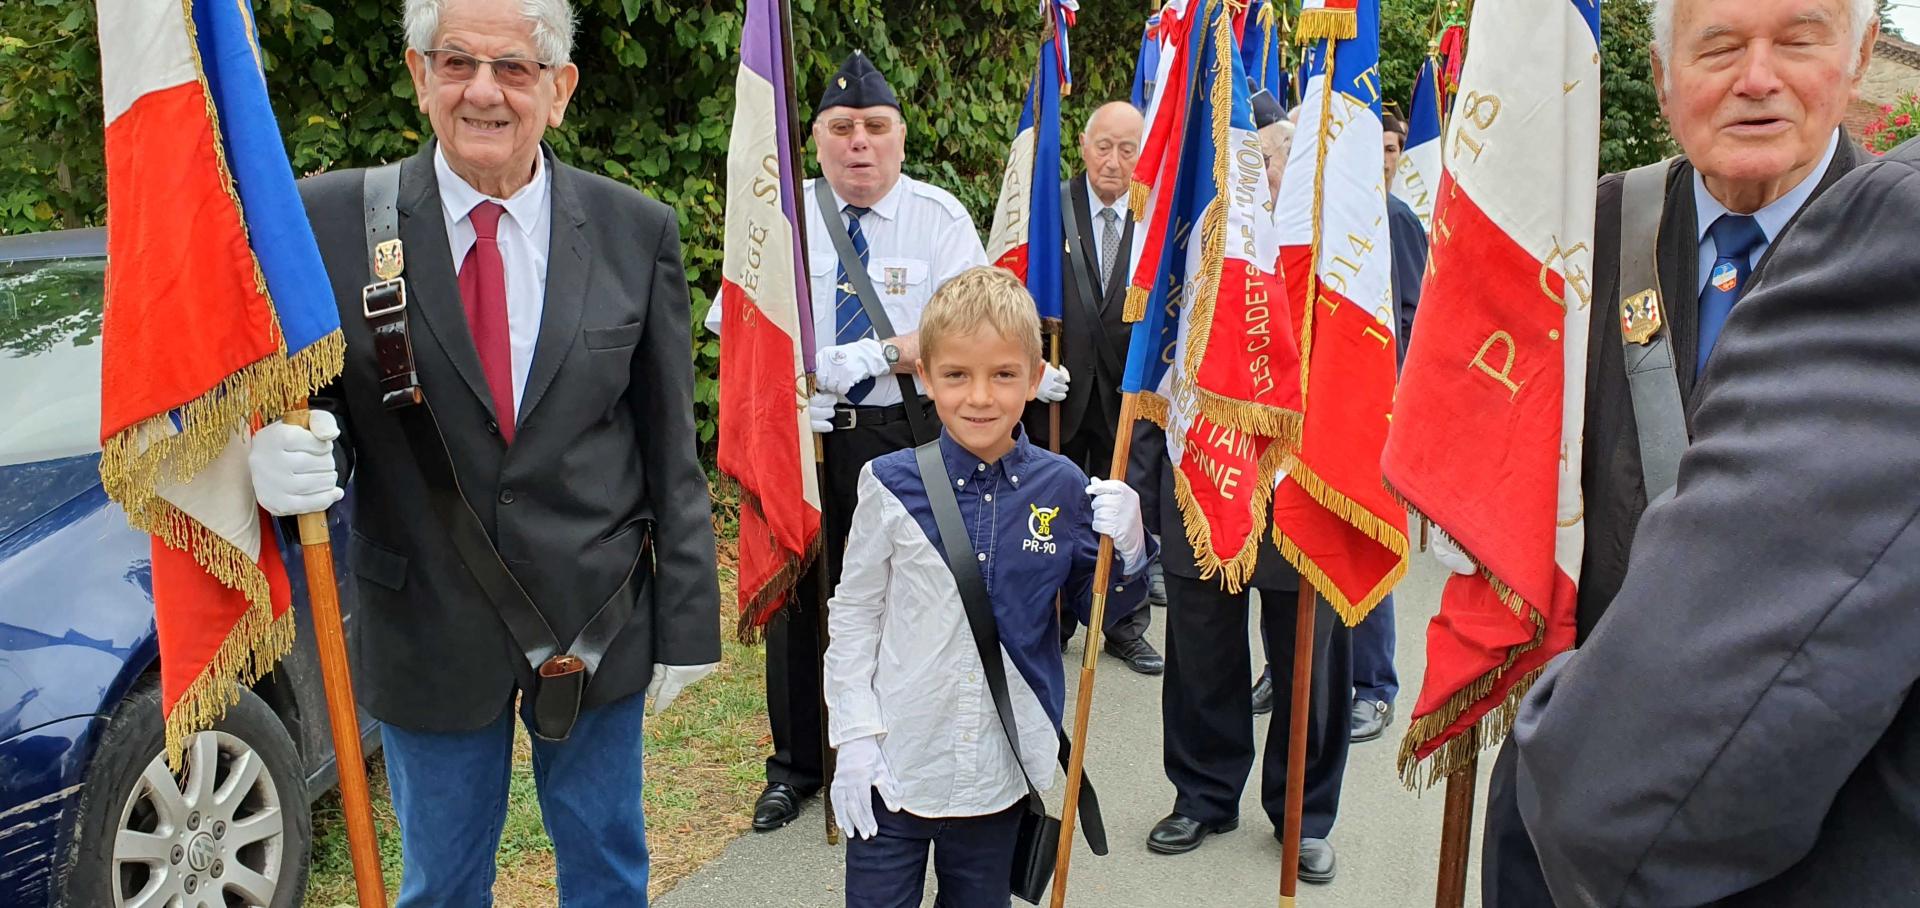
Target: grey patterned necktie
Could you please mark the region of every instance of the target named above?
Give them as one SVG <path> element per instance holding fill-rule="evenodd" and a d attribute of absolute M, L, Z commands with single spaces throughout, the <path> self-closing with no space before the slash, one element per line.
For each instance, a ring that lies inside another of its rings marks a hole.
<path fill-rule="evenodd" d="M 1102 226 L 1100 265 L 1102 273 L 1100 279 L 1103 291 L 1113 272 L 1120 239 L 1119 217 L 1112 208 L 1103 208 L 1099 213 Z"/>

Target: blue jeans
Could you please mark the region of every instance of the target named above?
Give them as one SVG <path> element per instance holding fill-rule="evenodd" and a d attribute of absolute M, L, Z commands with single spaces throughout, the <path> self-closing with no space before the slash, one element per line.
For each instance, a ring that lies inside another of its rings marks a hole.
<path fill-rule="evenodd" d="M 889 811 L 876 792 L 873 805 L 879 829 L 875 837 L 864 840 L 850 834 L 846 840 L 846 908 L 918 908 L 922 903 L 928 853 L 931 846 L 937 883 L 936 908 L 1007 908 L 1011 900 L 1010 878 L 1021 813 L 1027 809 L 1024 801 L 992 815 L 935 819 Z"/>
<path fill-rule="evenodd" d="M 1394 661 L 1396 638 L 1393 598 L 1390 593 L 1352 632 L 1352 654 L 1354 699 L 1392 704 L 1399 688 Z"/>
<path fill-rule="evenodd" d="M 499 717 L 481 729 L 451 733 L 421 732 L 383 726 L 383 748 L 394 808 L 400 827 L 404 871 L 396 908 L 472 908 L 491 905 L 497 853 L 506 814 L 512 757 L 514 710 L 504 703 Z M 569 739 L 559 743 L 533 738 L 533 770 L 545 828 L 554 845 L 561 908 L 645 908 L 649 870 L 642 800 L 644 695 L 638 694 L 581 713 Z"/>

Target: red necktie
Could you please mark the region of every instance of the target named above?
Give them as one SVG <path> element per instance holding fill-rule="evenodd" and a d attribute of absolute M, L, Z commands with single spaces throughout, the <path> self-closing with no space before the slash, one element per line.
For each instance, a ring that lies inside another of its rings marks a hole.
<path fill-rule="evenodd" d="M 484 201 L 473 208 L 468 218 L 476 233 L 476 240 L 466 255 L 459 272 L 458 283 L 470 330 L 492 397 L 501 436 L 509 444 L 513 441 L 515 408 L 512 380 L 512 365 L 504 266 L 496 238 L 500 219 L 505 210 L 499 203 Z"/>

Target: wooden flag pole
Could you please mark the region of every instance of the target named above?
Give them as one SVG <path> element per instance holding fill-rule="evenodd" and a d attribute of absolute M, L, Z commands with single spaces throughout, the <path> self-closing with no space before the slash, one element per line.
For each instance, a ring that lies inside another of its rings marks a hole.
<path fill-rule="evenodd" d="M 1058 369 L 1062 359 L 1061 349 L 1063 330 L 1061 319 L 1042 319 L 1042 332 L 1048 339 L 1049 348 L 1048 361 L 1051 366 Z M 1057 401 L 1048 404 L 1049 451 L 1056 454 L 1060 453 L 1062 448 L 1061 431 L 1061 403 Z M 1054 604 L 1056 622 L 1064 622 L 1063 595 L 1057 591 Z"/>
<path fill-rule="evenodd" d="M 339 787 L 360 908 L 387 908 L 376 832 L 345 642 L 326 511 L 299 515 L 297 523 L 306 574 L 309 603 L 335 753 Z M 310 411 L 303 407 L 283 414 L 285 423 L 309 429 Z"/>
<path fill-rule="evenodd" d="M 800 276 L 810 273 L 805 266 L 806 248 L 805 199 L 799 124 L 790 2 L 783 0 L 779 5 L 779 24 L 786 91 L 783 101 L 787 106 L 792 174 L 790 184 L 784 188 L 796 202 L 798 244 L 794 252 L 801 265 Z M 816 621 L 817 657 L 823 673 L 826 653 L 830 640 L 827 606 L 831 593 L 830 564 L 834 541 L 828 538 L 829 486 L 823 437 L 814 434 L 814 455 L 821 508 L 821 526 L 816 566 Z M 825 786 L 830 786 L 836 767 L 836 755 L 826 735 L 828 709 L 823 684 L 820 691 L 821 719 L 821 762 Z M 823 795 L 824 835 L 828 845 L 839 845 L 840 836 L 830 797 Z M 803 358 L 806 371 L 804 388 L 809 398 L 816 390 L 813 377 L 813 349 L 805 349 Z M 800 313 L 804 325 L 810 323 L 811 313 Z M 811 334 L 803 327 L 803 339 Z"/>
<path fill-rule="evenodd" d="M 1084 764 L 1091 706 L 1114 555 L 1112 538 L 1102 537 L 1092 583 L 1092 602 L 1076 700 L 1074 725 L 1050 908 L 1064 908 L 1081 784 L 1084 776 Z M 1137 408 L 1138 392 L 1123 393 L 1111 470 L 1112 479 L 1125 481 Z"/>
<path fill-rule="evenodd" d="M 1437 883 L 1436 908 L 1464 908 L 1467 883 L 1471 825 L 1476 792 L 1478 755 L 1476 751 L 1465 765 L 1447 777 L 1443 824 Z"/>
<path fill-rule="evenodd" d="M 1282 868 L 1279 904 L 1282 908 L 1292 908 L 1296 902 L 1304 793 L 1304 777 L 1308 722 L 1312 677 L 1317 594 L 1312 585 L 1302 577 L 1297 602 L 1287 764 L 1286 805 L 1283 826 Z M 1339 721 L 1345 717 L 1331 717 Z"/>

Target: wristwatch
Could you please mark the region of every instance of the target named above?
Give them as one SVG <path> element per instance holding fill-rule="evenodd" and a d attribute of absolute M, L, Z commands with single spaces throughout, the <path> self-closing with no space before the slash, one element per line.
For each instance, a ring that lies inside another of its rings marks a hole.
<path fill-rule="evenodd" d="M 883 344 L 883 357 L 886 363 L 890 365 L 897 365 L 901 359 L 901 352 L 898 346 L 890 342 Z"/>

